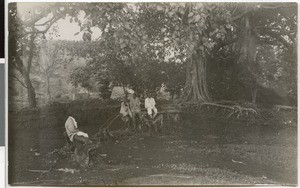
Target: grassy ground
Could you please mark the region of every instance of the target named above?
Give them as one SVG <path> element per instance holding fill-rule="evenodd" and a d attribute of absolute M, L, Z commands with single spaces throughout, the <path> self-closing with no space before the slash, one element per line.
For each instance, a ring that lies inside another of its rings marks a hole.
<path fill-rule="evenodd" d="M 243 185 L 266 184 L 295 185 L 297 181 L 297 127 L 273 125 L 246 124 L 240 121 L 226 121 L 214 117 L 210 118 L 190 116 L 186 116 L 179 123 L 170 125 L 164 128 L 162 133 L 157 133 L 151 136 L 140 133 L 128 135 L 117 140 L 111 140 L 106 142 L 98 149 L 92 153 L 92 165 L 87 169 L 82 169 L 73 161 L 70 153 L 63 153 L 51 152 L 64 146 L 65 140 L 62 134 L 64 127 L 50 127 L 44 128 L 18 129 L 10 133 L 9 166 L 9 183 L 13 185 Z M 84 128 L 90 135 L 95 133 L 99 125 L 90 125 Z M 66 168 L 75 170 L 75 173 L 58 171 Z"/>

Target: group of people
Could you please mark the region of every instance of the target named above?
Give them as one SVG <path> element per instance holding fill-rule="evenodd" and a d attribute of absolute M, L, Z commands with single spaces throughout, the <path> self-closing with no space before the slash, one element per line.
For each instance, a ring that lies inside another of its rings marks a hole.
<path fill-rule="evenodd" d="M 131 120 L 134 128 L 136 128 L 137 124 L 136 121 L 137 117 L 141 120 L 142 120 L 141 109 L 141 104 L 140 100 L 135 93 L 130 93 L 125 96 L 124 100 L 121 104 L 120 113 L 122 120 L 127 122 Z M 87 143 L 91 142 L 90 141 L 88 134 L 83 132 L 78 129 L 77 123 L 73 116 L 73 115 L 75 115 L 70 113 L 65 123 L 65 128 L 68 138 L 71 142 L 75 142 L 77 141 Z M 153 119 L 155 118 L 158 112 L 157 107 L 156 109 L 156 104 L 155 100 L 152 95 L 148 93 L 146 96 L 144 104 L 147 111 L 148 116 Z M 139 123 L 138 128 L 141 129 L 140 125 Z"/>
<path fill-rule="evenodd" d="M 135 129 L 137 125 L 136 120 L 137 116 L 141 121 L 142 119 L 141 108 L 141 104 L 140 100 L 134 92 L 133 94 L 129 94 L 125 96 L 124 100 L 121 104 L 120 115 L 123 121 L 129 122 L 131 120 L 133 126 Z M 88 134 L 79 130 L 78 127 L 77 122 L 74 117 L 77 117 L 75 113 L 70 111 L 69 113 L 68 111 L 68 117 L 65 123 L 65 132 L 69 142 L 78 146 L 78 145 L 82 146 L 83 145 L 92 144 L 92 141 L 90 139 Z M 154 119 L 156 116 L 158 112 L 156 106 L 155 100 L 151 94 L 147 94 L 145 100 L 145 109 L 147 110 L 147 114 L 150 119 Z M 141 129 L 141 124 L 138 124 L 138 128 Z M 76 150 L 75 148 L 75 152 L 76 154 Z M 89 150 L 87 150 L 88 154 Z M 89 155 L 84 155 L 87 156 Z"/>
<path fill-rule="evenodd" d="M 123 121 L 129 121 L 131 118 L 133 126 L 135 129 L 137 125 L 136 123 L 136 119 L 138 117 L 141 121 L 141 104 L 140 100 L 134 92 L 133 94 L 129 94 L 125 96 L 124 100 L 121 104 L 120 114 Z M 155 118 L 157 114 L 158 111 L 157 110 L 155 100 L 151 94 L 146 94 L 145 103 L 145 107 L 147 111 L 148 116 L 151 118 Z M 139 129 L 141 129 L 140 124 L 138 126 Z"/>

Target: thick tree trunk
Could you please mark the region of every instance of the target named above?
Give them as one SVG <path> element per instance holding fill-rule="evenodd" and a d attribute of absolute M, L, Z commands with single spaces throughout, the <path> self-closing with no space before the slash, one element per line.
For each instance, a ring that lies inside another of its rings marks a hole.
<path fill-rule="evenodd" d="M 248 95 L 248 93 L 251 93 L 251 102 L 255 104 L 256 103 L 257 87 L 255 86 L 259 85 L 257 82 L 255 73 L 251 68 L 256 61 L 257 47 L 259 39 L 257 35 L 253 29 L 252 26 L 255 21 L 252 17 L 248 15 L 244 17 L 242 21 L 244 25 L 241 29 L 241 36 L 238 42 L 240 48 L 237 49 L 239 53 L 239 57 L 237 63 L 239 67 L 239 73 L 240 71 L 239 78 L 240 82 L 246 87 L 247 91 L 242 91 L 243 95 Z M 248 97 L 243 96 L 243 97 L 248 98 Z"/>
<path fill-rule="evenodd" d="M 50 102 L 52 99 L 50 88 L 50 81 L 49 76 L 46 75 L 46 89 L 48 102 Z"/>
<path fill-rule="evenodd" d="M 187 69 L 186 82 L 183 94 L 181 95 L 182 102 L 193 102 L 200 103 L 210 101 L 210 99 L 207 87 L 206 76 L 206 64 L 204 55 L 202 52 L 200 55 L 199 51 L 197 54 L 192 55 L 187 65 Z"/>
<path fill-rule="evenodd" d="M 29 107 L 31 108 L 36 107 L 37 103 L 36 102 L 36 98 L 35 91 L 32 85 L 29 74 L 28 72 L 24 72 L 23 76 L 24 76 L 25 83 L 27 87 L 27 91 L 28 97 Z"/>
<path fill-rule="evenodd" d="M 24 72 L 25 81 L 27 86 L 28 95 L 29 107 L 36 107 L 36 98 L 35 91 L 32 85 L 30 78 L 30 74 L 32 61 L 34 54 L 34 46 L 35 34 L 31 34 L 30 39 L 30 51 L 26 67 L 26 70 L 22 71 Z"/>
<path fill-rule="evenodd" d="M 244 19 L 244 24 L 245 24 L 242 32 L 243 34 L 243 35 L 240 39 L 239 43 L 241 44 L 240 52 L 239 63 L 250 63 L 256 60 L 256 56 L 258 39 L 251 26 L 251 22 L 249 16 L 246 16 Z"/>

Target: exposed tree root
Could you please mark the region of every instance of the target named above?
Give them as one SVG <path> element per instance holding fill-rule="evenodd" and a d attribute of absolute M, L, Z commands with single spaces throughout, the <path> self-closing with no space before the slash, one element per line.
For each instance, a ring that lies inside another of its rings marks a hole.
<path fill-rule="evenodd" d="M 188 112 L 188 111 L 192 112 L 205 110 L 208 111 L 213 114 L 218 114 L 226 118 L 234 117 L 239 119 L 241 116 L 245 117 L 251 117 L 249 116 L 256 117 L 260 117 L 264 119 L 265 119 L 260 113 L 258 108 L 254 105 L 251 105 L 251 107 L 247 107 L 240 105 L 237 103 L 230 101 L 222 101 L 218 102 L 213 102 L 193 103 L 194 102 L 187 103 L 183 103 L 181 104 L 183 110 L 184 109 Z M 186 113 L 182 110 L 181 114 L 182 113 Z"/>
<path fill-rule="evenodd" d="M 284 105 L 275 105 L 274 108 L 278 111 L 283 110 L 281 109 L 286 110 L 297 110 L 297 107 L 288 106 Z"/>
<path fill-rule="evenodd" d="M 214 103 L 202 103 L 200 106 L 200 111 L 203 106 L 212 106 L 222 108 L 229 109 L 232 111 L 228 114 L 227 118 L 231 117 L 232 115 L 237 114 L 237 118 L 239 118 L 241 115 L 246 114 L 246 115 L 250 114 L 259 115 L 259 114 L 258 110 L 252 108 L 248 108 L 237 105 L 233 105 L 233 106 L 226 105 Z"/>

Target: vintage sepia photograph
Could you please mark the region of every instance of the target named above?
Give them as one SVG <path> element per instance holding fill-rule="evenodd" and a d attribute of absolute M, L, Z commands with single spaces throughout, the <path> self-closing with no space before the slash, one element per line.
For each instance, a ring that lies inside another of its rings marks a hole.
<path fill-rule="evenodd" d="M 283 2 L 257 2 L 253 3 L 237 2 L 127 2 L 10 2 L 8 6 L 8 157 L 8 184 L 12 186 L 239 186 L 272 185 L 297 186 L 297 52 L 298 4 Z"/>

